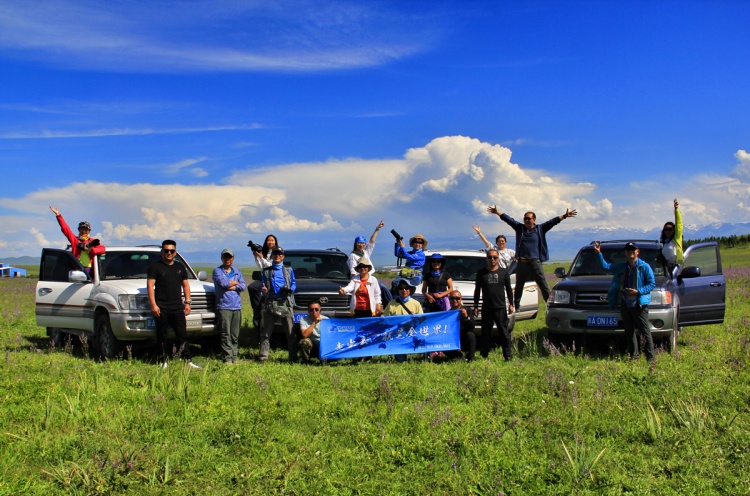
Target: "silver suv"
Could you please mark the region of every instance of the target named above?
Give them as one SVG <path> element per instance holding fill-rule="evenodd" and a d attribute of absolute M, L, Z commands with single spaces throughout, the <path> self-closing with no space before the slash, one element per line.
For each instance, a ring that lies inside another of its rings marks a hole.
<path fill-rule="evenodd" d="M 649 306 L 649 322 L 654 339 L 662 338 L 671 350 L 675 349 L 680 327 L 687 326 L 720 323 L 724 321 L 726 287 L 718 244 L 714 242 L 702 243 L 691 246 L 685 251 L 684 263 L 670 274 L 661 254 L 662 245 L 655 241 L 631 240 L 636 242 L 640 250 L 639 257 L 650 265 L 654 272 L 656 283 Z M 581 248 L 567 272 L 562 267 L 555 269 L 555 275 L 562 279 L 553 289 L 547 304 L 546 323 L 549 334 L 553 336 L 557 334 L 625 335 L 619 309 L 610 310 L 607 299 L 612 276 L 601 268 L 592 243 Z M 601 252 L 608 263 L 625 262 L 624 247 L 629 240 L 601 242 Z"/>

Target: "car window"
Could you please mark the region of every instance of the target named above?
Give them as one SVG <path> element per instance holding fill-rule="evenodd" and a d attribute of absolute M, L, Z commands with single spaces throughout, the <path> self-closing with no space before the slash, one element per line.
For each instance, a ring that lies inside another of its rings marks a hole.
<path fill-rule="evenodd" d="M 286 254 L 284 260 L 284 264 L 292 267 L 296 278 L 320 278 L 349 279 L 349 270 L 347 264 L 347 257 L 343 255 L 331 253 L 332 254 Z"/>
<path fill-rule="evenodd" d="M 99 272 L 102 280 L 123 279 L 146 279 L 149 265 L 161 260 L 161 253 L 157 251 L 115 251 L 113 252 L 107 252 L 99 256 Z M 185 266 L 184 260 L 178 254 L 174 262 Z M 187 269 L 188 279 L 194 279 L 192 272 Z"/>
<path fill-rule="evenodd" d="M 713 245 L 709 246 L 693 248 L 689 253 L 683 264 L 684 267 L 695 266 L 700 267 L 701 275 L 713 275 L 722 273 L 719 269 L 717 252 L 716 254 L 717 247 Z"/>
<path fill-rule="evenodd" d="M 444 257 L 446 258 L 445 269 L 451 276 L 453 280 L 475 281 L 477 272 L 482 268 L 486 267 L 486 260 L 484 256 L 480 257 L 453 256 L 449 255 Z"/>
<path fill-rule="evenodd" d="M 573 263 L 570 276 L 599 275 L 603 275 L 608 274 L 599 264 L 597 253 L 591 248 L 587 248 L 580 251 Z M 659 250 L 655 248 L 645 248 L 640 251 L 639 258 L 650 265 L 656 278 L 666 275 L 666 269 L 661 259 Z M 609 247 L 602 244 L 601 251 L 606 262 L 612 264 L 626 263 L 625 251 L 620 247 Z"/>
<path fill-rule="evenodd" d="M 58 250 L 45 251 L 40 272 L 40 280 L 44 281 L 65 282 L 69 282 L 69 271 L 83 271 L 84 269 L 78 260 L 69 252 Z"/>

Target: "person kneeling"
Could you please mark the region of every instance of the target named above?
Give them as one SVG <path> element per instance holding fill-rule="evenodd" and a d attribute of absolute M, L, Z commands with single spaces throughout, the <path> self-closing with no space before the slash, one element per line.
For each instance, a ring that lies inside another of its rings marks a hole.
<path fill-rule="evenodd" d="M 299 323 L 300 327 L 300 333 L 302 337 L 299 341 L 297 349 L 301 352 L 301 359 L 302 363 L 310 363 L 311 357 L 318 355 L 320 343 L 320 322 L 328 317 L 321 314 L 321 304 L 317 301 L 311 301 L 308 306 L 308 313 L 306 317 L 301 318 Z"/>

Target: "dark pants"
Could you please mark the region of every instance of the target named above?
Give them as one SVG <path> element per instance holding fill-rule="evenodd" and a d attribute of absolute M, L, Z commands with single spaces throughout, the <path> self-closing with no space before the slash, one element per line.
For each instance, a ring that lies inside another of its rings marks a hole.
<path fill-rule="evenodd" d="M 158 360 L 163 363 L 171 354 L 167 352 L 165 346 L 168 330 L 170 325 L 176 337 L 176 350 L 175 354 L 181 354 L 182 358 L 190 361 L 192 357 L 189 343 L 187 339 L 186 324 L 184 309 L 168 310 L 161 308 L 159 317 L 155 318 L 157 343 L 160 355 Z"/>
<path fill-rule="evenodd" d="M 493 328 L 496 324 L 500 336 L 500 340 L 504 359 L 509 361 L 512 357 L 511 340 L 511 334 L 508 329 L 509 318 L 508 318 L 506 308 L 492 309 L 483 306 L 482 313 L 482 341 L 481 356 L 487 358 L 491 349 L 492 333 Z"/>
<path fill-rule="evenodd" d="M 353 314 L 354 318 L 360 318 L 373 317 L 373 315 L 372 311 L 368 310 L 354 310 Z"/>
<path fill-rule="evenodd" d="M 252 310 L 253 314 L 252 322 L 255 329 L 261 329 L 262 304 L 261 306 L 262 292 L 258 289 L 248 286 L 248 292 Z"/>
<path fill-rule="evenodd" d="M 380 283 L 381 297 L 382 307 L 385 308 L 389 302 L 393 299 L 391 292 L 384 284 Z"/>
<path fill-rule="evenodd" d="M 304 363 L 310 362 L 311 358 L 319 356 L 319 343 L 313 341 L 309 338 L 302 338 L 298 343 L 298 348 L 301 355 L 301 358 Z"/>
<path fill-rule="evenodd" d="M 461 332 L 460 337 L 460 341 L 461 349 L 464 353 L 468 361 L 472 361 L 474 359 L 476 347 L 476 337 L 473 331 L 469 331 L 465 332 Z"/>
<path fill-rule="evenodd" d="M 288 315 L 283 317 L 277 316 L 270 310 L 266 309 L 263 310 L 263 326 L 260 335 L 260 360 L 267 360 L 270 350 L 270 338 L 272 334 L 275 322 L 280 321 L 283 330 L 287 340 L 288 356 L 289 362 L 294 362 L 296 358 L 296 349 L 297 339 L 294 333 L 293 326 L 293 313 L 290 306 Z"/>
<path fill-rule="evenodd" d="M 545 303 L 548 299 L 550 294 L 550 290 L 546 280 L 541 261 L 537 259 L 530 262 L 518 261 L 516 272 L 516 281 L 514 301 L 515 309 L 519 308 L 524 288 L 525 282 L 530 279 L 534 280 L 539 288 Z"/>
<path fill-rule="evenodd" d="M 628 355 L 636 359 L 639 357 L 639 335 L 644 334 L 646 342 L 644 352 L 646 357 L 650 362 L 654 357 L 654 344 L 648 321 L 648 306 L 637 306 L 633 308 L 628 308 L 623 301 L 621 308 L 621 315 L 626 337 Z"/>

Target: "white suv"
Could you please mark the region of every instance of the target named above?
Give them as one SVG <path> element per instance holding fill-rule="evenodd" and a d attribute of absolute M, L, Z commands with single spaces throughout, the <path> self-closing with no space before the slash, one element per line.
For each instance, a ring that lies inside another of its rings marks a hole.
<path fill-rule="evenodd" d="M 36 317 L 37 325 L 46 327 L 48 335 L 56 342 L 62 334 L 74 334 L 93 338 L 95 344 L 92 348 L 99 357 L 109 359 L 118 355 L 123 341 L 155 340 L 155 322 L 147 295 L 147 270 L 151 264 L 161 259 L 160 246 L 126 246 L 122 247 L 107 247 L 106 253 L 94 258 L 90 275 L 86 273 L 80 263 L 70 251 L 46 248 L 42 251 L 39 280 L 36 287 Z M 183 264 L 187 269 L 192 301 L 191 313 L 187 318 L 187 332 L 190 337 L 218 336 L 219 331 L 215 326 L 215 288 L 203 270 L 196 274 L 178 253 L 174 262 Z"/>

